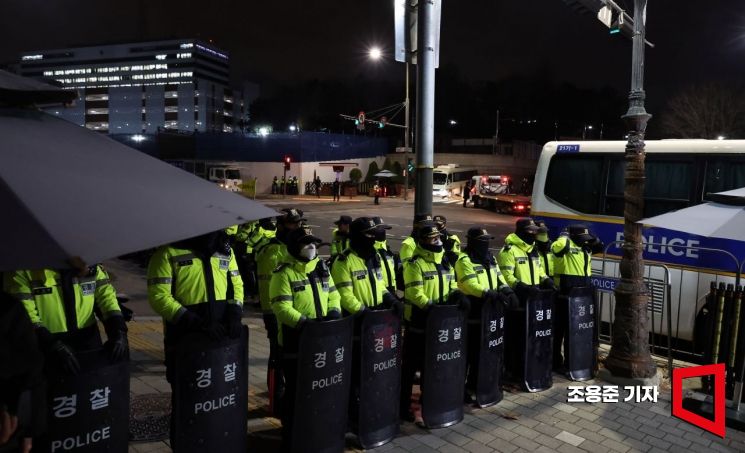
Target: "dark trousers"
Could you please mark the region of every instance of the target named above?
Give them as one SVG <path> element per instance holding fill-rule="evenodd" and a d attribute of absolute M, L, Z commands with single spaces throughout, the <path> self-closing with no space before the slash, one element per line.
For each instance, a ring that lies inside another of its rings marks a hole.
<path fill-rule="evenodd" d="M 284 393 L 281 400 L 281 417 L 282 427 L 283 451 L 290 451 L 291 444 L 294 414 L 294 410 L 297 388 L 297 358 L 290 358 L 281 360 L 285 380 Z"/>
<path fill-rule="evenodd" d="M 414 331 L 409 327 L 407 327 L 403 343 L 402 366 L 402 381 L 400 403 L 400 414 L 403 416 L 410 412 L 412 389 L 416 372 L 421 371 L 420 386 L 424 379 L 423 367 L 424 363 L 425 338 L 423 331 Z"/>
<path fill-rule="evenodd" d="M 479 368 L 479 362 L 481 343 L 481 322 L 479 318 L 473 319 L 469 318 L 468 321 L 467 344 L 467 368 L 466 391 L 469 393 L 476 393 Z"/>
<path fill-rule="evenodd" d="M 568 300 L 566 296 L 560 295 L 555 298 L 553 317 L 553 368 L 556 369 L 566 365 L 565 361 L 566 357 L 567 338 L 568 312 Z"/>
<path fill-rule="evenodd" d="M 267 337 L 269 341 L 269 357 L 267 369 L 267 385 L 269 393 L 270 403 L 270 410 L 274 416 L 280 413 L 278 404 L 286 385 L 286 377 L 283 373 L 281 354 L 281 348 L 278 342 L 278 327 L 276 318 L 274 314 L 264 313 L 263 318 L 264 323 L 267 333 Z"/>

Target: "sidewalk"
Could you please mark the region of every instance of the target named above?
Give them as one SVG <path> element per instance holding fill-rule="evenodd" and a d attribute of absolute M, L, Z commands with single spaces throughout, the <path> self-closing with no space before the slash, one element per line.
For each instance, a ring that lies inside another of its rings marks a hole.
<path fill-rule="evenodd" d="M 623 390 L 617 403 L 567 403 L 567 386 L 576 384 L 554 374 L 554 385 L 550 390 L 533 394 L 506 389 L 504 400 L 495 406 L 484 409 L 467 408 L 464 421 L 452 427 L 434 430 L 423 429 L 412 423 L 402 424 L 400 437 L 373 451 L 430 452 L 526 452 L 537 453 L 558 451 L 563 453 L 640 452 L 667 452 L 698 451 L 745 452 L 745 434 L 728 428 L 726 439 L 721 439 L 671 416 L 669 391 L 661 390 L 657 403 L 641 403 L 623 402 Z M 279 421 L 266 415 L 267 395 L 265 379 L 268 344 L 261 319 L 254 313 L 243 319 L 250 329 L 249 352 L 249 452 L 279 451 L 280 441 L 278 433 Z M 131 395 L 166 394 L 171 390 L 164 377 L 162 342 L 162 326 L 159 318 L 140 318 L 129 324 L 132 353 Z M 131 443 L 129 452 L 169 452 L 169 445 L 165 442 Z M 359 451 L 350 436 L 347 451 Z M 588 381 L 581 385 L 603 385 L 601 381 Z"/>

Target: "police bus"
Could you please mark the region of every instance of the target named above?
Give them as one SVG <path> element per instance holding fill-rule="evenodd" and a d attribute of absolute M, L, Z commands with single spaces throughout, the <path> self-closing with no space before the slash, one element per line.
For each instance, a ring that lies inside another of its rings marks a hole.
<path fill-rule="evenodd" d="M 600 291 L 603 323 L 611 323 L 612 308 L 603 304 L 603 298 L 611 299 L 616 280 L 606 276 L 619 276 L 618 263 L 622 251 L 617 241 L 623 241 L 625 141 L 579 142 L 549 142 L 544 146 L 538 162 L 532 199 L 532 216 L 546 220 L 552 240 L 570 223 L 587 224 L 608 245 L 605 263 L 598 255 L 593 261 L 593 282 Z M 659 336 L 666 336 L 668 331 L 667 302 L 671 304 L 671 336 L 682 350 L 701 349 L 692 344 L 698 315 L 700 324 L 702 310 L 711 282 L 734 283 L 738 265 L 726 253 L 701 250 L 705 247 L 730 251 L 739 260 L 745 259 L 745 242 L 703 237 L 666 229 L 645 227 L 643 231 L 645 273 L 651 293 L 649 308 L 651 331 Z M 709 199 L 709 194 L 745 187 L 745 140 L 663 140 L 646 142 L 644 218 L 699 204 Z"/>
<path fill-rule="evenodd" d="M 476 168 L 463 168 L 456 164 L 438 165 L 433 171 L 433 196 L 445 198 L 454 195 L 462 195 L 462 189 L 466 182 L 470 181 L 472 177 L 478 174 Z"/>

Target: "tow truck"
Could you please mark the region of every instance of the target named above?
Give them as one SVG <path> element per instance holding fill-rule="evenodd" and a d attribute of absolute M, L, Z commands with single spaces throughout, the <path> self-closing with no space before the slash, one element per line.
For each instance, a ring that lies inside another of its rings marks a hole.
<path fill-rule="evenodd" d="M 473 202 L 474 207 L 478 207 L 493 210 L 499 213 L 518 215 L 528 215 L 531 208 L 531 197 L 517 194 L 513 192 L 509 176 L 483 175 L 473 177 L 471 183 L 471 193 L 470 197 Z"/>

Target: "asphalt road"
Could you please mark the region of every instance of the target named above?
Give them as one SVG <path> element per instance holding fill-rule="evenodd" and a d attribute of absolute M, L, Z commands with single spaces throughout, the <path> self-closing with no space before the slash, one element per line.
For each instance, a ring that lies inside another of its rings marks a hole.
<path fill-rule="evenodd" d="M 394 251 L 398 251 L 401 241 L 410 234 L 414 211 L 413 200 L 405 201 L 401 199 L 381 199 L 381 205 L 374 205 L 372 197 L 356 197 L 352 200 L 346 199 L 338 203 L 333 203 L 329 197 L 318 200 L 304 197 L 289 198 L 282 200 L 259 200 L 268 206 L 277 209 L 295 207 L 303 210 L 308 224 L 316 235 L 326 241 L 330 242 L 335 220 L 341 215 L 348 215 L 354 218 L 364 216 L 381 216 L 386 223 L 393 227 L 388 232 L 390 245 Z M 467 228 L 476 225 L 483 225 L 496 239 L 492 242 L 495 251 L 503 245 L 505 236 L 514 230 L 515 216 L 505 215 L 471 207 L 463 208 L 461 203 L 436 202 L 433 206 L 433 215 L 443 215 L 447 218 L 448 230 L 458 235 L 465 245 Z M 126 294 L 130 299 L 127 305 L 133 310 L 138 317 L 155 315 L 147 302 L 146 269 L 131 261 L 116 259 L 103 263 L 112 275 L 117 292 Z M 329 249 L 320 249 L 321 255 L 328 255 Z"/>

